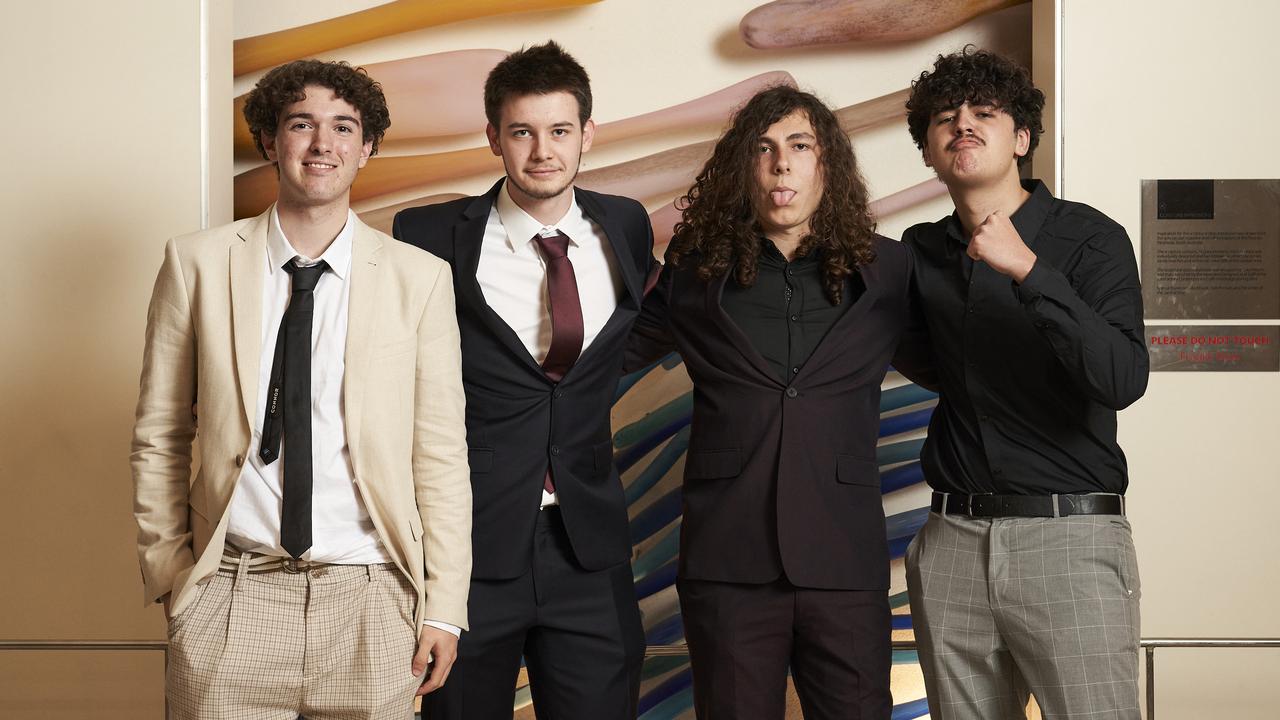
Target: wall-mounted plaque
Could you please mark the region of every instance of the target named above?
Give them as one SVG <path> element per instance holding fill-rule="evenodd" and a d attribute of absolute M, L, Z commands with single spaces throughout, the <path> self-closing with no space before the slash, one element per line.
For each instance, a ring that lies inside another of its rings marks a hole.
<path fill-rule="evenodd" d="M 1141 266 L 1145 316 L 1149 318 L 1182 319 L 1280 319 L 1280 180 L 1142 180 Z"/>
<path fill-rule="evenodd" d="M 1280 326 L 1148 326 L 1146 330 L 1151 371 L 1280 371 Z"/>

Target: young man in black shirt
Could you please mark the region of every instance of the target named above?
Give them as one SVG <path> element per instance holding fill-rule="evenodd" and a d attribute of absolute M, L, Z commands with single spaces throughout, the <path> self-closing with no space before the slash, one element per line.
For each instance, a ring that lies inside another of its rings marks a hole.
<path fill-rule="evenodd" d="M 894 364 L 910 378 L 941 393 L 920 461 L 933 492 L 931 514 L 907 552 L 908 587 L 931 715 L 936 720 L 1021 717 L 1032 693 L 1046 717 L 1136 719 L 1140 590 L 1133 543 L 1123 504 L 1128 479 L 1124 454 L 1116 442 L 1116 413 L 1144 393 L 1148 374 L 1139 283 L 1132 245 L 1122 227 L 1093 208 L 1054 198 L 1040 181 L 1020 181 L 1019 168 L 1029 160 L 1041 133 L 1042 93 L 1033 86 L 1026 70 L 995 54 L 968 49 L 939 59 L 915 83 L 907 104 L 909 129 L 927 164 L 947 186 L 957 209 L 949 218 L 909 228 L 902 240 L 913 250 L 915 290 L 927 329 L 904 344 Z"/>

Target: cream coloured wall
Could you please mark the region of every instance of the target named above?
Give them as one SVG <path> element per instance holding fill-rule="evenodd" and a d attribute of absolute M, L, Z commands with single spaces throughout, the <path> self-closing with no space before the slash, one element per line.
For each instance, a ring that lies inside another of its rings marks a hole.
<path fill-rule="evenodd" d="M 0 639 L 160 639 L 165 629 L 158 609 L 143 610 L 134 544 L 128 454 L 147 301 L 166 237 L 199 229 L 202 218 L 201 115 L 201 2 L 116 1 L 5 4 L 0 63 L 6 68 L 4 172 L 0 175 L 0 213 L 7 229 L 0 247 L 0 470 L 0 536 L 4 550 L 4 579 L 0 583 Z M 162 656 L 156 652 L 0 652 L 0 718 L 157 718 L 162 714 Z M 217 178 L 223 185 L 229 182 L 230 162 Z M 229 190 L 221 201 L 229 217 Z"/>
<path fill-rule="evenodd" d="M 1127 227 L 1137 250 L 1140 233 L 1139 180 L 1162 178 L 1277 178 L 1280 170 L 1273 120 L 1280 112 L 1273 74 L 1280 61 L 1274 28 L 1280 27 L 1280 4 L 1232 0 L 1207 4 L 1194 0 L 1131 0 L 1123 3 L 1061 0 L 1063 83 L 1056 91 L 1062 105 L 1061 180 L 1065 197 L 1099 207 Z M 1145 398 L 1120 415 L 1120 440 L 1129 457 L 1132 479 L 1129 498 L 1143 581 L 1143 636 L 1148 637 L 1278 637 L 1280 625 L 1275 598 L 1280 589 L 1280 532 L 1276 528 L 1280 478 L 1275 453 L 1280 434 L 1280 373 L 1155 373 Z M 1157 707 L 1160 720 L 1276 718 L 1280 695 L 1274 681 L 1280 671 L 1280 650 L 1170 650 L 1157 651 Z"/>

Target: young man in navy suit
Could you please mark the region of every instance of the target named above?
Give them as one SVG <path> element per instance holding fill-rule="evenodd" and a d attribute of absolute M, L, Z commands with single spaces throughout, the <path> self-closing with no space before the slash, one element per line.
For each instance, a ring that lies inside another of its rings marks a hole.
<path fill-rule="evenodd" d="M 462 342 L 467 427 L 474 501 L 474 560 L 469 608 L 471 627 L 463 636 L 450 682 L 424 700 L 424 717 L 473 720 L 510 718 L 521 655 L 525 658 L 537 716 L 554 720 L 622 720 L 635 718 L 644 641 L 629 562 L 631 548 L 624 495 L 612 457 L 610 411 L 622 365 L 624 344 L 639 310 L 646 278 L 652 264 L 652 234 L 647 214 L 637 201 L 576 189 L 573 182 L 594 134 L 589 79 L 582 67 L 553 41 L 514 53 L 496 66 L 485 83 L 489 147 L 502 159 L 507 175 L 483 195 L 404 211 L 396 216 L 393 234 L 452 264 Z"/>

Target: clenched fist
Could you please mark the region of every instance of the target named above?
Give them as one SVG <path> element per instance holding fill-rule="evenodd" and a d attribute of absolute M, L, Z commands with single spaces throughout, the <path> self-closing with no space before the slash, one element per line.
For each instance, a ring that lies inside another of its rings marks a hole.
<path fill-rule="evenodd" d="M 1019 283 L 1025 279 L 1035 264 L 1036 256 L 1027 246 L 1016 230 L 1009 218 L 1000 211 L 996 211 L 987 217 L 973 232 L 966 252 L 973 260 L 985 262 L 995 270 Z"/>

